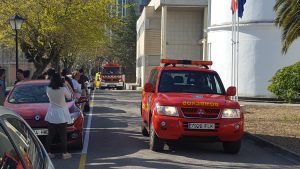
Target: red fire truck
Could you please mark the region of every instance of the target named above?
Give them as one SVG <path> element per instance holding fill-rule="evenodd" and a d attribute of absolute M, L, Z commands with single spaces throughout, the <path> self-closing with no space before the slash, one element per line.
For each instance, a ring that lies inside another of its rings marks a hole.
<path fill-rule="evenodd" d="M 119 64 L 114 64 L 110 63 L 108 64 L 104 64 L 102 65 L 101 76 L 101 89 L 110 88 L 114 88 L 120 90 L 124 89 L 125 85 L 125 74 L 123 73 L 123 69 L 121 65 Z"/>
<path fill-rule="evenodd" d="M 163 66 L 154 67 L 150 73 L 142 95 L 141 112 L 142 122 L 141 131 L 144 136 L 149 136 L 150 149 L 154 151 L 161 151 L 164 147 L 164 143 L 171 143 L 177 140 L 185 139 L 199 141 L 218 141 L 223 143 L 223 148 L 225 152 L 234 154 L 239 152 L 241 145 L 241 141 L 244 131 L 244 116 L 240 109 L 240 104 L 229 97 L 236 95 L 236 88 L 232 86 L 225 90 L 219 75 L 208 67 L 212 62 L 208 61 L 173 60 L 167 59 L 162 59 Z"/>

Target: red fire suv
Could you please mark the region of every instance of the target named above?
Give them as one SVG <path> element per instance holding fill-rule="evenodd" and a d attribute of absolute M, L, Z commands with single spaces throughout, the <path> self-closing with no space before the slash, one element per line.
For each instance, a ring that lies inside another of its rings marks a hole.
<path fill-rule="evenodd" d="M 192 138 L 201 141 L 201 140 L 218 141 L 223 142 L 223 148 L 226 153 L 235 154 L 239 152 L 241 145 L 241 141 L 244 131 L 244 119 L 243 114 L 240 110 L 240 104 L 228 97 L 236 95 L 236 88 L 232 86 L 225 90 L 219 75 L 207 66 L 212 65 L 212 61 L 201 61 L 179 60 L 162 59 L 161 63 L 165 65 L 153 68 L 144 87 L 144 91 L 142 95 L 141 113 L 142 121 L 142 133 L 145 137 L 150 135 L 150 149 L 154 151 L 159 151 L 163 150 L 165 142 L 188 138 Z"/>

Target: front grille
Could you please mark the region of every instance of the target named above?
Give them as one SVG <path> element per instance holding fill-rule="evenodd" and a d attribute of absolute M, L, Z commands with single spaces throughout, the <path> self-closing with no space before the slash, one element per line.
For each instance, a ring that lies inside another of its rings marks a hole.
<path fill-rule="evenodd" d="M 218 118 L 221 110 L 219 109 L 203 108 L 181 108 L 182 113 L 185 118 L 201 118 L 210 119 L 214 119 Z"/>

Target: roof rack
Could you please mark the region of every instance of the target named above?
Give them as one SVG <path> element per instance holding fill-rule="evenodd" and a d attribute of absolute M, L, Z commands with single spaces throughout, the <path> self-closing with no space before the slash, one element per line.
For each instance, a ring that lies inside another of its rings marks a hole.
<path fill-rule="evenodd" d="M 184 60 L 168 59 L 161 59 L 160 63 L 161 62 L 162 64 L 163 62 L 165 67 L 171 65 L 173 65 L 175 68 L 176 64 L 194 65 L 196 65 L 206 67 L 204 68 L 209 69 L 208 65 L 209 66 L 212 65 L 212 61 L 200 61 Z"/>

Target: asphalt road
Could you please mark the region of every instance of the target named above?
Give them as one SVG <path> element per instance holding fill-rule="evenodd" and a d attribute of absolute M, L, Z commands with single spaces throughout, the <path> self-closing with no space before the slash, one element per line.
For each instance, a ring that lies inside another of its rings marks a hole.
<path fill-rule="evenodd" d="M 300 168 L 300 160 L 289 157 L 271 148 L 263 146 L 251 140 L 244 138 L 241 150 L 239 154 L 235 155 L 224 154 L 222 148 L 222 144 L 218 143 L 200 143 L 196 144 L 186 143 L 177 144 L 176 148 L 170 149 L 166 145 L 164 151 L 160 153 L 149 151 L 148 138 L 141 135 L 140 130 L 140 93 L 135 91 L 97 90 L 94 94 L 91 111 L 89 115 L 85 116 L 85 144 L 82 151 L 70 150 L 73 156 L 71 159 L 63 160 L 58 156 L 52 160 L 57 169 L 94 169 L 117 168 L 126 168 L 130 169 L 137 168 L 158 168 L 167 169 L 184 168 L 189 169 L 193 168 L 224 169 L 236 169 L 240 168 L 247 169 L 259 168 L 263 169 L 286 168 Z"/>

